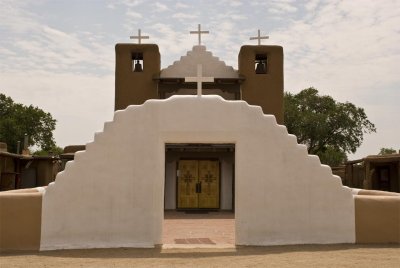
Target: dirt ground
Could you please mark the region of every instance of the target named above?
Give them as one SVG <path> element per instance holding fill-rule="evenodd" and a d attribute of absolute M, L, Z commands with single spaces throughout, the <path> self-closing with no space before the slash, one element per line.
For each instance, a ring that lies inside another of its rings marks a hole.
<path fill-rule="evenodd" d="M 159 248 L 151 249 L 99 249 L 77 250 L 66 250 L 28 253 L 1 253 L 0 258 L 0 267 L 105 267 L 226 267 L 348 267 L 400 267 L 400 245 L 302 245 L 300 246 L 247 247 L 212 249 L 163 249 Z"/>

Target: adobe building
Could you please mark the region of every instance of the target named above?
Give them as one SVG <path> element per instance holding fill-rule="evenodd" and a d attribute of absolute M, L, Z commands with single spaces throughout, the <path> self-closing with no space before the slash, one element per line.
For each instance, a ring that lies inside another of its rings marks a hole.
<path fill-rule="evenodd" d="M 116 86 L 115 111 L 113 121 L 105 122 L 103 131 L 95 133 L 93 141 L 86 144 L 85 150 L 76 152 L 73 161 L 67 162 L 65 168 L 48 187 L 0 194 L 0 249 L 24 249 L 47 250 L 79 248 L 153 247 L 162 243 L 164 210 L 230 210 L 235 212 L 235 245 L 267 245 L 400 242 L 399 223 L 400 195 L 386 192 L 371 193 L 343 186 L 340 178 L 333 175 L 330 167 L 322 164 L 317 156 L 308 155 L 306 146 L 298 144 L 296 136 L 288 134 L 285 126 L 281 125 L 283 117 L 283 47 L 267 46 L 242 46 L 239 55 L 239 71 L 235 70 L 216 58 L 201 45 L 199 34 L 199 44 L 179 60 L 165 69 L 160 70 L 160 56 L 157 45 L 116 44 Z"/>
<path fill-rule="evenodd" d="M 390 154 L 386 155 L 370 155 L 362 159 L 350 161 L 346 162 L 344 176 L 344 184 L 350 187 L 359 188 L 370 190 L 374 190 L 396 192 L 400 192 L 400 154 Z"/>
<path fill-rule="evenodd" d="M 7 145 L 4 143 L 0 143 L 0 191 L 4 191 L 11 190 L 29 188 L 40 186 L 46 186 L 51 182 L 53 182 L 59 170 L 59 161 L 58 157 L 52 156 L 41 156 L 11 153 L 7 151 Z"/>
<path fill-rule="evenodd" d="M 196 77 L 198 64 L 202 65 L 202 76 L 214 78 L 202 84 L 202 95 L 218 95 L 227 100 L 243 100 L 252 105 L 260 106 L 264 113 L 274 115 L 279 125 L 283 123 L 283 50 L 282 46 L 246 45 L 241 47 L 238 57 L 238 71 L 226 64 L 207 50 L 205 46 L 200 44 L 200 39 L 199 44 L 186 54 L 165 69 L 161 69 L 161 57 L 158 46 L 154 44 L 117 44 L 115 48 L 116 56 L 115 89 L 115 110 L 122 110 L 131 105 L 140 105 L 151 99 L 166 99 L 174 95 L 197 95 L 197 82 L 186 82 L 185 77 Z M 234 154 L 235 148 L 233 144 L 188 144 L 167 144 L 166 149 L 166 192 L 165 209 L 211 209 L 234 210 Z"/>
<path fill-rule="evenodd" d="M 202 64 L 204 77 L 213 77 L 215 81 L 203 83 L 203 95 L 218 95 L 227 100 L 243 100 L 252 105 L 260 106 L 264 113 L 274 115 L 279 124 L 283 124 L 283 89 L 284 85 L 283 68 L 283 48 L 279 46 L 255 45 L 257 46 L 246 45 L 241 47 L 238 57 L 238 71 L 227 65 L 211 54 L 204 45 L 197 45 L 178 61 L 165 69 L 161 69 L 161 57 L 158 46 L 154 44 L 117 44 L 115 48 L 116 54 L 115 91 L 115 110 L 122 110 L 131 105 L 139 105 L 150 99 L 165 99 L 173 95 L 196 95 L 196 82 L 185 82 L 185 77 L 191 77 L 196 76 L 197 64 Z"/>

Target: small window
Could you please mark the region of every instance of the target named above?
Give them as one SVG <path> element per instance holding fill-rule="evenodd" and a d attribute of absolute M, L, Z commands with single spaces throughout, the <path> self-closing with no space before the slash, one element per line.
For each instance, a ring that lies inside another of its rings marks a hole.
<path fill-rule="evenodd" d="M 256 54 L 255 59 L 255 73 L 258 74 L 266 74 L 268 71 L 268 61 L 267 54 Z"/>
<path fill-rule="evenodd" d="M 138 52 L 134 52 L 133 54 L 132 52 L 132 71 L 135 72 L 143 72 L 144 63 L 143 60 L 143 53 Z"/>

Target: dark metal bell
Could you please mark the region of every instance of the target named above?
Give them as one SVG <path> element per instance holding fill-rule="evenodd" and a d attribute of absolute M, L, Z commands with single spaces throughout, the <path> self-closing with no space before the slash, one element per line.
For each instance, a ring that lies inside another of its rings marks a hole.
<path fill-rule="evenodd" d="M 138 61 L 137 60 L 134 66 L 134 72 L 142 72 L 143 71 L 141 63 Z"/>
<path fill-rule="evenodd" d="M 266 67 L 264 62 L 263 61 L 259 61 L 257 64 L 256 69 L 256 74 L 265 74 L 266 72 Z"/>

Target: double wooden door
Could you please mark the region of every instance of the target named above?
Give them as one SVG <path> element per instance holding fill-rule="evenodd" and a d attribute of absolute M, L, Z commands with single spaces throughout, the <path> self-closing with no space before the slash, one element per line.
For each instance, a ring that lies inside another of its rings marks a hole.
<path fill-rule="evenodd" d="M 177 202 L 177 208 L 180 209 L 210 208 L 214 209 L 219 208 L 220 190 L 220 182 L 219 161 L 215 160 L 180 160 L 178 164 Z"/>

